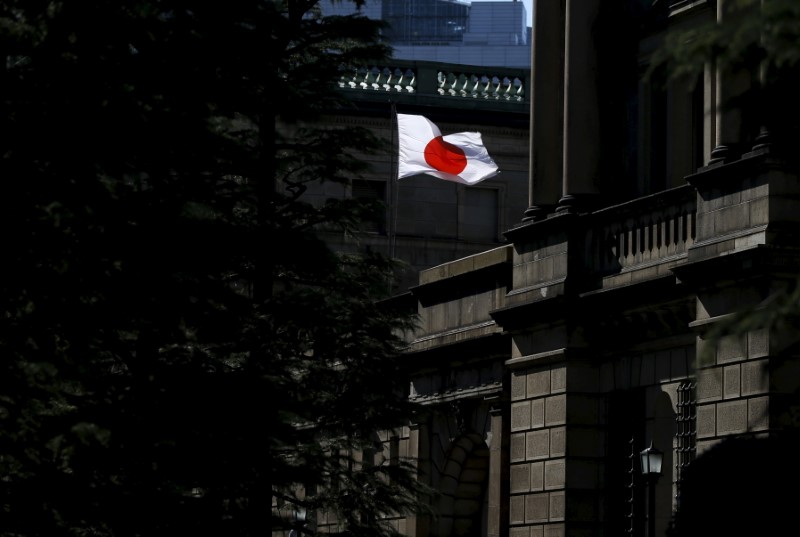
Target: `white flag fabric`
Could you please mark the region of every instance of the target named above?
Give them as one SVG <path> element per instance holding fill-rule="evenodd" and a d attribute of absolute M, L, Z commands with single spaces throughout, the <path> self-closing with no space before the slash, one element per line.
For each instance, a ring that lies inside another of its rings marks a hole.
<path fill-rule="evenodd" d="M 499 169 L 484 146 L 480 132 L 464 132 L 443 136 L 437 126 L 422 115 L 397 114 L 399 141 L 399 160 L 398 179 L 419 174 L 427 174 L 444 180 L 471 185 L 497 175 Z"/>

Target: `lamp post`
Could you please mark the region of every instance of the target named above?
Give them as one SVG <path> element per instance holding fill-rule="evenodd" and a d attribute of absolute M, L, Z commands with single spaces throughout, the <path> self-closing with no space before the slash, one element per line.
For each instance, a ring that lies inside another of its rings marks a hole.
<path fill-rule="evenodd" d="M 299 537 L 301 533 L 301 528 L 305 527 L 307 519 L 307 512 L 305 508 L 296 505 L 293 514 L 292 528 L 289 532 L 289 537 Z"/>
<path fill-rule="evenodd" d="M 655 537 L 655 484 L 662 471 L 663 453 L 652 445 L 652 440 L 650 446 L 640 452 L 641 472 L 647 484 L 648 493 L 647 508 L 647 537 Z"/>

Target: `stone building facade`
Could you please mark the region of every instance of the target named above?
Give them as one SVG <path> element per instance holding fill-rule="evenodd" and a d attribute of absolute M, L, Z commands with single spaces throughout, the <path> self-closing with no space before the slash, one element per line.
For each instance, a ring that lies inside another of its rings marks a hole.
<path fill-rule="evenodd" d="M 477 125 L 486 130 L 489 150 L 507 142 L 508 161 L 526 164 L 524 205 L 497 243 L 420 269 L 408 292 L 398 296 L 418 309 L 420 329 L 409 338 L 408 359 L 415 367 L 409 396 L 429 409 L 424 418 L 382 438 L 396 452 L 415 460 L 420 478 L 440 492 L 432 502 L 438 515 L 396 521 L 403 534 L 419 537 L 471 536 L 492 537 L 665 536 L 673 533 L 677 513 L 705 511 L 711 527 L 767 529 L 783 518 L 768 510 L 787 505 L 768 484 L 740 490 L 769 460 L 741 460 L 735 480 L 716 473 L 720 486 L 708 488 L 718 498 L 740 498 L 728 504 L 686 489 L 687 478 L 734 441 L 768 441 L 787 437 L 797 423 L 798 333 L 790 316 L 777 323 L 750 322 L 722 331 L 739 313 L 768 308 L 794 292 L 799 274 L 800 172 L 791 155 L 781 151 L 765 130 L 754 129 L 721 104 L 736 87 L 727 74 L 709 67 L 700 79 L 662 84 L 641 75 L 667 32 L 724 17 L 727 0 L 609 3 L 598 0 L 535 2 L 531 72 L 522 75 L 529 123 L 519 131 L 503 126 L 510 117 L 520 121 L 510 100 L 489 102 L 448 81 L 474 80 L 465 66 L 452 78 L 439 68 L 439 85 L 395 101 L 457 131 Z M 664 453 L 661 477 L 645 479 L 637 458 L 650 445 Z M 713 513 L 711 505 L 747 505 L 745 497 L 767 511 Z M 519 202 L 519 185 L 506 187 L 514 201 Z M 631 31 L 609 40 L 621 26 Z"/>
<path fill-rule="evenodd" d="M 778 439 L 795 425 L 798 355 L 794 325 L 751 323 L 717 334 L 730 318 L 792 293 L 797 281 L 800 180 L 797 167 L 762 132 L 752 132 L 720 104 L 730 90 L 728 75 L 709 69 L 700 80 L 662 87 L 640 76 L 666 31 L 724 16 L 724 1 L 663 2 L 612 12 L 600 1 L 536 2 L 530 101 L 528 205 L 504 234 L 506 243 L 423 270 L 405 298 L 417 305 L 422 326 L 409 341 L 409 358 L 417 367 L 409 396 L 429 408 L 426 418 L 397 433 L 402 452 L 417 461 L 420 478 L 441 492 L 434 502 L 438 516 L 401 521 L 403 532 L 415 536 L 492 536 L 533 537 L 671 534 L 683 498 L 685 477 L 735 439 Z M 627 20 L 639 32 L 634 42 L 607 44 L 597 20 Z M 664 452 L 663 469 L 659 478 L 647 480 L 641 473 L 637 456 L 650 445 Z M 760 520 L 767 529 L 776 513 L 743 511 L 735 518 Z M 748 460 L 737 472 L 757 474 L 763 461 Z M 762 488 L 736 494 L 770 497 L 774 489 Z"/>

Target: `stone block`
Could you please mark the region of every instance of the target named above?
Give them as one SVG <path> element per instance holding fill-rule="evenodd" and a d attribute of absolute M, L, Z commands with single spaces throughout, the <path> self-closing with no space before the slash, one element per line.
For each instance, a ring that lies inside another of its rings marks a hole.
<path fill-rule="evenodd" d="M 567 369 L 563 365 L 558 367 L 554 367 L 551 371 L 551 393 L 560 393 L 566 391 L 567 385 Z"/>
<path fill-rule="evenodd" d="M 552 521 L 561 521 L 565 519 L 565 492 L 561 491 L 559 492 L 554 492 L 550 493 L 549 501 L 550 519 Z"/>
<path fill-rule="evenodd" d="M 740 204 L 742 201 L 741 191 L 738 189 L 731 189 L 724 193 L 722 199 L 722 205 L 726 207 Z"/>
<path fill-rule="evenodd" d="M 424 316 L 427 331 L 434 333 L 443 331 L 446 326 L 446 318 L 444 305 L 439 304 L 426 308 Z"/>
<path fill-rule="evenodd" d="M 700 402 L 718 400 L 722 398 L 722 369 L 717 367 L 703 369 L 698 371 L 696 376 L 697 380 L 696 393 L 697 401 Z"/>
<path fill-rule="evenodd" d="M 762 397 L 752 398 L 748 400 L 748 429 L 751 431 L 760 431 L 767 430 L 769 426 L 769 397 Z"/>
<path fill-rule="evenodd" d="M 459 301 L 454 300 L 446 303 L 445 324 L 446 328 L 454 328 L 459 326 L 459 322 L 461 313 L 461 305 Z"/>
<path fill-rule="evenodd" d="M 539 265 L 538 270 L 539 282 L 545 282 L 553 280 L 555 272 L 554 271 L 554 260 L 553 256 L 548 256 L 536 262 Z"/>
<path fill-rule="evenodd" d="M 545 399 L 545 424 L 549 426 L 566 424 L 566 395 L 558 395 L 556 396 L 552 396 Z"/>
<path fill-rule="evenodd" d="M 510 524 L 521 524 L 525 523 L 525 500 L 526 496 L 520 495 L 514 495 L 509 498 L 509 520 Z"/>
<path fill-rule="evenodd" d="M 716 439 L 702 440 L 698 440 L 696 447 L 696 456 L 698 457 L 702 455 L 710 450 L 719 444 L 723 439 Z"/>
<path fill-rule="evenodd" d="M 554 457 L 563 456 L 566 454 L 566 428 L 562 427 L 557 427 L 550 430 L 550 455 Z"/>
<path fill-rule="evenodd" d="M 742 433 L 747 430 L 747 400 L 740 399 L 733 401 L 721 403 L 717 404 L 717 431 L 719 435 L 724 435 Z"/>
<path fill-rule="evenodd" d="M 715 224 L 715 233 L 722 234 L 751 227 L 750 221 L 749 204 L 745 203 L 722 208 L 714 213 Z"/>
<path fill-rule="evenodd" d="M 716 436 L 716 404 L 708 404 L 697 407 L 697 438 L 704 438 Z"/>
<path fill-rule="evenodd" d="M 511 423 L 510 427 L 512 432 L 515 431 L 530 429 L 531 427 L 531 406 L 530 401 L 521 401 L 523 402 L 511 403 Z"/>
<path fill-rule="evenodd" d="M 530 463 L 525 463 L 523 464 L 514 464 L 510 466 L 509 476 L 510 486 L 510 493 L 516 493 L 529 492 L 530 490 L 531 479 L 530 472 Z"/>
<path fill-rule="evenodd" d="M 739 365 L 724 367 L 723 374 L 724 383 L 723 396 L 724 399 L 730 399 L 739 397 L 741 394 L 741 373 Z"/>
<path fill-rule="evenodd" d="M 544 396 L 550 394 L 551 374 L 549 370 L 543 370 L 545 371 L 540 371 L 528 373 L 527 378 L 527 397 L 531 398 Z"/>
<path fill-rule="evenodd" d="M 522 372 L 512 372 L 511 377 L 511 401 L 517 401 L 526 398 L 526 393 L 527 375 Z"/>
<path fill-rule="evenodd" d="M 738 335 L 727 335 L 720 338 L 718 343 L 717 352 L 717 363 L 726 363 L 745 359 L 746 355 L 746 350 L 745 337 Z"/>
<path fill-rule="evenodd" d="M 637 377 L 639 380 L 639 386 L 647 386 L 655 383 L 656 375 L 656 362 L 655 364 L 656 356 L 652 353 L 643 354 L 641 361 L 641 368 L 640 373 Z"/>
<path fill-rule="evenodd" d="M 532 460 L 545 458 L 549 457 L 549 436 L 550 432 L 547 428 L 543 430 L 530 432 L 526 434 L 526 460 Z"/>
<path fill-rule="evenodd" d="M 544 537 L 545 531 L 544 532 L 546 526 L 541 525 L 537 525 L 535 526 L 529 526 L 530 530 L 530 537 Z"/>
<path fill-rule="evenodd" d="M 552 256 L 553 264 L 553 271 L 554 277 L 562 277 L 567 275 L 568 261 L 568 257 L 566 253 L 563 253 Z"/>
<path fill-rule="evenodd" d="M 523 287 L 527 285 L 526 274 L 526 269 L 527 263 L 522 258 L 516 257 L 514 263 L 511 268 L 512 280 L 512 288 L 516 289 Z"/>
<path fill-rule="evenodd" d="M 767 393 L 769 389 L 769 377 L 767 367 L 768 363 L 767 360 L 759 360 L 741 364 L 741 392 L 743 396 Z"/>
<path fill-rule="evenodd" d="M 747 334 L 748 346 L 747 357 L 750 359 L 755 359 L 765 357 L 769 355 L 769 331 L 765 328 L 752 330 Z"/>
<path fill-rule="evenodd" d="M 526 443 L 526 436 L 524 433 L 510 434 L 510 462 L 525 461 L 526 449 L 525 445 Z"/>
<path fill-rule="evenodd" d="M 524 271 L 524 275 L 521 279 L 524 281 L 526 286 L 531 286 L 541 282 L 542 278 L 540 275 L 540 264 L 536 261 L 531 261 L 526 263 L 523 267 Z"/>
<path fill-rule="evenodd" d="M 529 494 L 524 496 L 525 500 L 525 523 L 547 522 L 549 519 L 549 513 L 550 497 L 548 493 L 539 493 L 537 494 Z"/>
<path fill-rule="evenodd" d="M 549 460 L 544 462 L 544 486 L 545 490 L 560 489 L 565 486 L 565 461 L 562 459 L 558 459 L 554 460 Z"/>
<path fill-rule="evenodd" d="M 714 217 L 707 213 L 702 213 L 698 212 L 696 220 L 697 224 L 696 231 L 698 240 L 706 239 L 714 236 Z"/>
<path fill-rule="evenodd" d="M 530 490 L 534 492 L 544 490 L 544 476 L 545 462 L 542 461 L 538 462 L 534 462 L 530 463 Z"/>

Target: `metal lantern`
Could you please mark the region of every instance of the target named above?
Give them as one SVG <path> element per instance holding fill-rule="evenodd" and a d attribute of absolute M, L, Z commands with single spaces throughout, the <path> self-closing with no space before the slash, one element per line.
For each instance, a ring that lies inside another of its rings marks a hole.
<path fill-rule="evenodd" d="M 640 452 L 641 469 L 642 473 L 645 477 L 651 477 L 660 476 L 662 472 L 663 453 L 652 445 L 652 440 L 650 446 Z"/>

